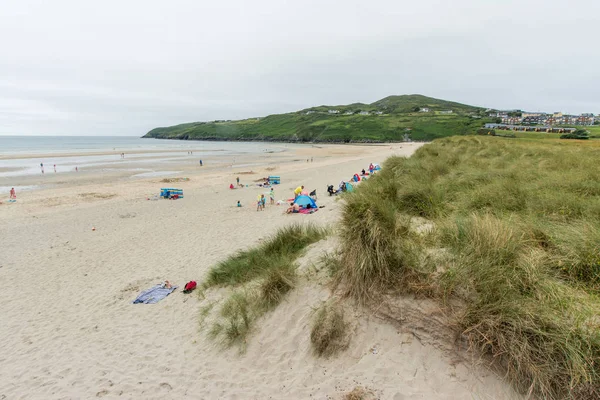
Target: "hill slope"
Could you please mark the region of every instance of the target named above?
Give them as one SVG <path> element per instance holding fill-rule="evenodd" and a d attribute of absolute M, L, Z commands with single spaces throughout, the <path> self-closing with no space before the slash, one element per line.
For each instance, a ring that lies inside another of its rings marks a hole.
<path fill-rule="evenodd" d="M 432 98 L 420 95 L 388 96 L 371 104 L 354 103 L 349 105 L 327 106 L 318 106 L 291 113 L 270 115 L 266 117 L 232 121 L 220 121 L 188 123 L 169 127 L 155 128 L 143 137 L 188 140 L 275 141 L 313 142 L 375 142 L 402 141 L 407 137 L 413 140 L 430 140 L 440 137 L 473 133 L 486 121 L 481 119 L 485 114 L 482 108 Z M 418 112 L 422 108 L 428 108 L 430 112 Z M 442 113 L 450 110 L 453 113 Z M 330 113 L 333 109 L 338 113 Z"/>

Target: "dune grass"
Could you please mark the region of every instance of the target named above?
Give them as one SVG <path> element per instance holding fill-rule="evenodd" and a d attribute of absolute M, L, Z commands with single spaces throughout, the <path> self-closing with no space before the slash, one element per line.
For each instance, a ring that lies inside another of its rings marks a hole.
<path fill-rule="evenodd" d="M 456 325 L 473 346 L 492 356 L 492 360 L 504 368 L 509 379 L 520 389 L 543 398 L 600 398 L 600 228 L 600 169 L 596 167 L 600 154 L 600 146 L 548 141 L 535 142 L 488 137 L 442 139 L 423 147 L 411 158 L 391 158 L 384 163 L 384 169 L 348 196 L 343 213 L 341 266 L 335 279 L 345 293 L 363 302 L 372 301 L 385 291 L 418 293 L 436 297 L 449 308 L 451 298 L 462 299 L 463 307 L 451 309 Z M 422 233 L 413 227 L 416 217 L 432 221 L 434 229 Z"/>
<path fill-rule="evenodd" d="M 238 345 L 243 349 L 247 338 L 259 318 L 279 304 L 290 290 L 294 288 L 297 278 L 295 260 L 307 246 L 320 240 L 328 234 L 327 229 L 317 227 L 313 225 L 302 225 L 296 224 L 280 229 L 258 247 L 243 251 L 223 261 L 210 270 L 204 285 L 205 289 L 216 286 L 232 286 L 234 290 L 221 306 L 218 315 L 209 332 L 209 336 L 227 346 Z"/>
<path fill-rule="evenodd" d="M 232 286 L 241 284 L 263 276 L 271 271 L 286 268 L 293 263 L 296 258 L 307 246 L 324 238 L 327 234 L 327 230 L 313 225 L 292 224 L 279 230 L 259 246 L 248 250 L 242 251 L 221 262 L 211 269 L 205 282 L 205 287 L 220 286 Z"/>
<path fill-rule="evenodd" d="M 310 337 L 312 348 L 317 355 L 327 357 L 335 354 L 347 348 L 349 343 L 349 337 L 347 331 L 348 325 L 344 318 L 344 310 L 337 304 L 331 301 L 323 304 L 316 312 L 313 320 Z"/>

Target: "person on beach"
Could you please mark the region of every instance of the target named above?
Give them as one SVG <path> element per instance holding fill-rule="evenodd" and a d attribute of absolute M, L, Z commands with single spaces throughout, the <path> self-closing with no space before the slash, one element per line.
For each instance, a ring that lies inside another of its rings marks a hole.
<path fill-rule="evenodd" d="M 242 205 L 239 199 L 237 202 L 237 207 L 242 207 Z"/>
<path fill-rule="evenodd" d="M 263 204 L 264 198 L 264 194 L 260 194 L 262 195 L 258 195 L 257 200 L 257 211 L 262 210 L 264 210 L 264 202 Z"/>
<path fill-rule="evenodd" d="M 202 160 L 199 160 L 199 163 L 202 168 L 203 164 Z"/>
<path fill-rule="evenodd" d="M 43 175 L 44 171 L 44 168 L 43 163 L 40 163 L 41 172 Z"/>
<path fill-rule="evenodd" d="M 272 205 L 276 204 L 275 203 L 275 195 L 274 190 L 275 189 L 271 188 L 269 193 L 270 203 Z"/>
<path fill-rule="evenodd" d="M 56 174 L 56 164 L 54 164 L 54 171 Z"/>
<path fill-rule="evenodd" d="M 301 207 L 296 204 L 292 204 L 286 211 L 287 214 L 292 213 L 299 213 Z"/>
<path fill-rule="evenodd" d="M 236 177 L 236 181 L 238 188 L 240 185 L 240 181 L 239 177 Z"/>
<path fill-rule="evenodd" d="M 363 168 L 361 172 L 362 176 L 365 176 L 366 172 L 364 168 Z"/>
<path fill-rule="evenodd" d="M 10 198 L 11 200 L 15 199 L 16 201 L 16 192 L 14 188 L 15 187 L 11 188 L 10 193 Z"/>
<path fill-rule="evenodd" d="M 304 189 L 304 186 L 303 185 L 298 187 L 294 190 L 294 198 L 296 198 L 301 194 L 303 189 Z"/>
<path fill-rule="evenodd" d="M 76 166 L 75 170 L 76 168 L 76 172 L 78 172 L 78 167 Z"/>

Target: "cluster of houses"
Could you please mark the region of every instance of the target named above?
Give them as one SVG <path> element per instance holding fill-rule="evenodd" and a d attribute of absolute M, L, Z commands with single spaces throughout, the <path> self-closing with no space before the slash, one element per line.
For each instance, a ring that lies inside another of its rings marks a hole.
<path fill-rule="evenodd" d="M 545 113 L 515 112 L 496 112 L 488 114 L 490 117 L 501 118 L 503 124 L 512 125 L 521 125 L 528 126 L 543 125 L 547 126 L 560 125 L 577 125 L 586 126 L 593 125 L 596 120 L 595 114 L 587 113 L 576 115 L 572 115 L 564 114 L 560 112 L 556 112 L 552 114 Z"/>

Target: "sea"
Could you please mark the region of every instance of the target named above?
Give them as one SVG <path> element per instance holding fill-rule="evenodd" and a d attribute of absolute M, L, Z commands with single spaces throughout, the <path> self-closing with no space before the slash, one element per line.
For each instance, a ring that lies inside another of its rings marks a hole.
<path fill-rule="evenodd" d="M 230 165 L 235 162 L 237 156 L 264 153 L 273 153 L 284 152 L 293 147 L 301 147 L 305 145 L 281 143 L 250 142 L 182 141 L 133 137 L 89 136 L 0 136 L 0 191 L 5 188 L 2 184 L 11 186 L 18 185 L 20 178 L 41 174 L 41 163 L 47 172 L 54 172 L 54 165 L 57 165 L 57 173 L 73 173 L 76 167 L 81 172 L 101 169 L 108 170 L 118 165 L 121 171 L 125 165 L 131 170 L 133 176 L 143 177 L 167 175 L 178 172 L 169 170 L 168 166 L 183 162 L 191 162 L 198 163 L 201 158 L 210 158 L 216 162 Z M 147 167 L 150 158 L 155 165 L 152 169 Z M 35 189 L 34 187 L 20 186 L 21 190 Z M 120 153 L 125 153 L 125 158 L 121 159 Z M 244 165 L 234 165 L 240 167 Z"/>

